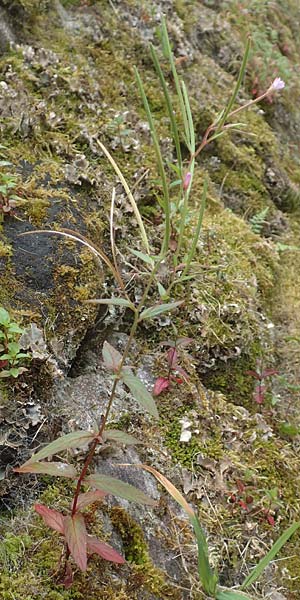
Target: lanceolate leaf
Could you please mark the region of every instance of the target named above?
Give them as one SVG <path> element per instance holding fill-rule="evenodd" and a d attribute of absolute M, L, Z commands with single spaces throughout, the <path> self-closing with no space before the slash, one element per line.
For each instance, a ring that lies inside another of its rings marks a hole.
<path fill-rule="evenodd" d="M 54 476 L 58 476 L 70 478 L 75 478 L 77 474 L 75 469 L 73 466 L 66 463 L 58 462 L 33 462 L 35 463 L 24 464 L 22 467 L 13 469 L 17 472 L 24 473 L 35 473 L 46 474 Z"/>
<path fill-rule="evenodd" d="M 102 491 L 98 490 L 94 490 L 85 493 L 79 494 L 76 507 L 76 511 L 79 511 L 83 509 L 91 504 L 95 502 L 98 502 L 104 498 L 107 494 L 107 492 Z M 73 500 L 72 502 L 71 509 L 73 508 Z"/>
<path fill-rule="evenodd" d="M 119 430 L 105 430 L 103 436 L 104 442 L 107 438 L 107 440 L 112 440 L 116 441 L 120 443 L 131 445 L 136 444 L 141 444 L 142 442 L 133 436 Z"/>
<path fill-rule="evenodd" d="M 135 399 L 146 411 L 156 418 L 160 417 L 159 416 L 156 405 L 152 396 L 144 385 L 141 380 L 128 371 L 124 371 L 122 374 L 122 381 L 127 385 Z"/>
<path fill-rule="evenodd" d="M 103 542 L 99 541 L 96 537 L 87 535 L 87 549 L 89 553 L 96 553 L 104 559 L 118 564 L 124 564 L 125 560 L 120 554 L 109 545 Z"/>
<path fill-rule="evenodd" d="M 102 352 L 103 360 L 106 367 L 106 368 L 115 372 L 117 371 L 122 360 L 122 355 L 110 344 L 106 341 L 105 341 L 103 345 Z"/>
<path fill-rule="evenodd" d="M 73 432 L 60 437 L 32 456 L 23 466 L 36 462 L 48 457 L 56 454 L 62 451 L 67 449 L 76 448 L 83 446 L 90 442 L 96 436 L 96 432 L 86 431 L 82 430 Z"/>
<path fill-rule="evenodd" d="M 134 249 L 128 248 L 129 252 L 147 264 L 149 264 L 152 268 L 154 264 L 154 259 L 150 256 L 147 254 L 141 252 Z"/>
<path fill-rule="evenodd" d="M 73 516 L 69 516 L 65 517 L 64 522 L 64 533 L 67 544 L 71 554 L 75 562 L 79 568 L 83 571 L 85 571 L 87 566 L 87 535 L 84 518 L 82 514 L 77 513 Z"/>
<path fill-rule="evenodd" d="M 42 517 L 46 525 L 60 533 L 64 534 L 64 521 L 65 517 L 58 511 L 53 509 L 49 509 L 48 507 L 41 504 L 36 503 L 34 506 L 35 511 Z"/>
<path fill-rule="evenodd" d="M 139 489 L 127 483 L 115 478 L 106 475 L 98 474 L 94 474 L 87 477 L 84 481 L 84 483 L 101 490 L 119 497 L 135 502 L 152 506 L 156 505 L 156 502 Z"/>
<path fill-rule="evenodd" d="M 95 304 L 104 305 L 109 305 L 109 304 L 117 306 L 127 307 L 133 309 L 131 310 L 135 310 L 135 308 L 133 304 L 128 300 L 121 298 L 105 298 L 103 299 L 94 299 L 86 300 L 85 303 Z"/>
<path fill-rule="evenodd" d="M 139 318 L 140 322 L 142 320 L 149 319 L 153 318 L 163 313 L 168 312 L 179 306 L 184 302 L 182 301 L 176 301 L 178 302 L 174 302 L 163 304 L 157 305 L 144 310 L 141 314 Z"/>
<path fill-rule="evenodd" d="M 223 590 L 221 591 L 217 591 L 216 598 L 216 600 L 252 600 L 254 599 L 250 596 L 241 592 L 233 590 Z"/>
<path fill-rule="evenodd" d="M 153 390 L 153 395 L 156 396 L 160 395 L 164 390 L 169 388 L 170 384 L 170 380 L 167 378 L 163 377 L 159 377 L 155 382 Z"/>
<path fill-rule="evenodd" d="M 244 589 L 255 582 L 264 570 L 275 557 L 278 552 L 280 551 L 283 546 L 295 532 L 300 526 L 300 521 L 299 521 L 292 524 L 279 538 L 272 546 L 269 552 L 263 557 L 252 571 L 249 576 L 245 579 L 240 589 Z"/>

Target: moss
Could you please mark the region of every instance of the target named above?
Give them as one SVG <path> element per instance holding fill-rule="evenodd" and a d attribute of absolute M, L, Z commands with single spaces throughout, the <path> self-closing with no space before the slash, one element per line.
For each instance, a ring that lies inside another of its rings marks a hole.
<path fill-rule="evenodd" d="M 142 529 L 126 511 L 120 507 L 116 507 L 111 510 L 110 514 L 112 522 L 122 537 L 126 559 L 133 564 L 135 573 L 142 575 L 143 585 L 146 586 L 150 593 L 157 594 L 164 598 L 172 597 L 177 599 L 176 589 L 167 583 L 165 575 L 161 570 L 154 566 L 149 554 L 148 547 Z"/>

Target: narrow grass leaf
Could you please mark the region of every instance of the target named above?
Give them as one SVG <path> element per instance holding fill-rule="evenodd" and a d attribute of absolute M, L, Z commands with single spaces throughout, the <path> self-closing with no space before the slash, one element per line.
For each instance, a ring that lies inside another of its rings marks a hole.
<path fill-rule="evenodd" d="M 108 267 L 112 273 L 122 289 L 124 289 L 124 284 L 118 273 L 115 269 L 114 266 L 104 252 L 97 246 L 84 236 L 77 232 L 69 229 L 62 229 L 61 231 L 51 230 L 41 230 L 27 231 L 17 235 L 21 236 L 20 237 L 28 235 L 40 234 L 57 235 L 67 238 L 80 243 L 87 247 L 94 255 L 97 259 L 101 259 Z"/>
<path fill-rule="evenodd" d="M 102 558 L 108 561 L 118 564 L 123 564 L 127 561 L 113 548 L 109 545 L 103 542 L 99 541 L 96 537 L 88 535 L 87 538 L 87 549 L 89 553 L 96 553 Z"/>
<path fill-rule="evenodd" d="M 89 431 L 79 430 L 62 436 L 54 441 L 32 456 L 29 460 L 25 462 L 23 466 L 19 468 L 19 470 L 24 466 L 41 460 L 67 449 L 78 448 L 84 446 L 90 442 L 97 435 L 93 432 Z"/>
<path fill-rule="evenodd" d="M 183 121 L 184 128 L 186 140 L 189 150 L 191 150 L 191 142 L 189 134 L 190 133 L 189 129 L 188 120 L 186 109 L 183 97 L 179 79 L 177 72 L 173 55 L 170 44 L 165 18 L 163 16 L 161 29 L 162 33 L 162 38 L 163 46 L 166 57 L 169 61 L 174 81 L 179 102 L 180 105 L 180 109 Z"/>
<path fill-rule="evenodd" d="M 182 160 L 180 144 L 178 129 L 174 110 L 171 98 L 165 78 L 160 65 L 156 51 L 153 45 L 151 43 L 150 48 L 152 59 L 162 87 L 170 121 L 172 134 L 175 145 L 176 153 L 177 157 L 178 167 L 181 173 L 182 165 Z"/>
<path fill-rule="evenodd" d="M 241 67 L 239 73 L 237 81 L 233 92 L 226 107 L 222 116 L 218 122 L 216 130 L 218 133 L 223 126 L 227 118 L 230 113 L 239 92 L 243 79 L 245 73 L 250 51 L 251 41 L 249 37 L 248 38 L 245 50 Z"/>
<path fill-rule="evenodd" d="M 46 525 L 54 530 L 58 531 L 59 533 L 64 534 L 64 519 L 65 519 L 64 515 L 55 509 L 51 509 L 44 505 L 37 503 L 34 506 L 35 511 L 42 517 Z"/>
<path fill-rule="evenodd" d="M 121 375 L 122 380 L 128 387 L 130 391 L 135 399 L 140 405 L 144 409 L 154 417 L 159 419 L 159 416 L 155 402 L 152 396 L 139 378 L 135 376 L 129 371 L 124 371 Z"/>
<path fill-rule="evenodd" d="M 64 535 L 70 552 L 74 560 L 77 565 L 82 571 L 86 571 L 87 565 L 87 535 L 84 518 L 82 514 L 77 513 L 74 515 L 65 517 L 64 522 Z"/>
<path fill-rule="evenodd" d="M 168 312 L 176 308 L 181 305 L 184 301 L 176 301 L 178 302 L 174 302 L 163 304 L 157 305 L 144 310 L 140 315 L 139 320 L 151 319 L 163 313 Z"/>
<path fill-rule="evenodd" d="M 141 235 L 141 237 L 147 253 L 150 254 L 149 244 L 146 232 L 143 223 L 142 218 L 135 200 L 126 180 L 117 164 L 103 143 L 97 140 L 99 146 L 107 158 L 114 169 L 123 186 L 129 201 L 131 205 L 139 227 Z"/>
<path fill-rule="evenodd" d="M 205 592 L 214 597 L 217 583 L 217 577 L 212 571 L 209 564 L 206 538 L 195 513 L 178 489 L 164 476 L 155 469 L 147 465 L 135 465 L 148 471 L 153 474 L 156 478 L 179 505 L 183 508 L 190 520 L 195 532 L 198 548 L 198 564 L 199 576 Z"/>
<path fill-rule="evenodd" d="M 205 178 L 200 209 L 199 212 L 197 223 L 195 231 L 190 250 L 187 257 L 184 269 L 179 280 L 180 282 L 185 276 L 189 270 L 191 263 L 194 258 L 196 251 L 199 238 L 202 226 L 204 214 L 206 206 L 207 191 L 208 183 L 207 178 Z"/>
<path fill-rule="evenodd" d="M 261 560 L 252 571 L 242 584 L 241 589 L 245 589 L 256 581 L 264 570 L 275 557 L 284 545 L 296 531 L 300 526 L 300 522 L 295 522 L 286 530 L 272 546 L 270 550 Z"/>
<path fill-rule="evenodd" d="M 13 469 L 17 472 L 22 473 L 28 473 L 45 474 L 55 476 L 70 478 L 75 478 L 77 475 L 75 468 L 73 466 L 66 463 L 58 462 L 35 462 L 26 464 L 19 468 Z"/>
<path fill-rule="evenodd" d="M 144 106 L 150 130 L 155 152 L 158 169 L 161 180 L 164 201 L 163 204 L 163 208 L 165 216 L 165 223 L 164 238 L 162 246 L 162 253 L 166 253 L 169 247 L 171 229 L 170 218 L 170 212 L 169 189 L 168 183 L 161 151 L 159 141 L 154 122 L 148 101 L 140 75 L 136 67 L 134 68 L 135 74 L 140 93 Z"/>
<path fill-rule="evenodd" d="M 155 506 L 156 502 L 139 489 L 131 485 L 116 478 L 110 476 L 99 474 L 91 474 L 83 481 L 87 484 L 91 486 L 106 492 L 125 499 L 142 504 L 151 506 Z"/>

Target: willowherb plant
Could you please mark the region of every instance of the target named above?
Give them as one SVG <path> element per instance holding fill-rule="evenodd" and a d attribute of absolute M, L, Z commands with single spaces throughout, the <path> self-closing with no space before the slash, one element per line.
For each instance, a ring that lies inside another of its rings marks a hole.
<path fill-rule="evenodd" d="M 157 420 L 159 414 L 152 396 L 127 363 L 132 343 L 139 324 L 163 314 L 177 309 L 184 301 L 172 301 L 172 288 L 190 278 L 190 268 L 196 252 L 204 214 L 208 182 L 204 180 L 202 200 L 191 243 L 187 244 L 184 231 L 191 212 L 189 200 L 193 179 L 196 158 L 206 145 L 231 128 L 238 129 L 242 124 L 227 122 L 239 112 L 282 87 L 283 83 L 276 79 L 262 97 L 249 102 L 243 107 L 233 109 L 242 81 L 246 66 L 250 45 L 248 41 L 238 80 L 228 104 L 208 128 L 197 149 L 192 116 L 185 83 L 179 80 L 164 20 L 162 24 L 162 38 L 164 54 L 168 61 L 175 86 L 183 129 L 182 135 L 167 84 L 155 48 L 151 46 L 151 54 L 164 96 L 176 153 L 176 161 L 173 165 L 165 164 L 160 146 L 155 124 L 139 72 L 135 69 L 136 79 L 148 121 L 155 152 L 160 182 L 160 203 L 164 217 L 164 225 L 160 251 L 157 255 L 152 252 L 144 224 L 130 187 L 114 159 L 102 142 L 98 140 L 99 147 L 110 162 L 126 193 L 138 225 L 144 251 L 128 248 L 129 252 L 139 259 L 147 279 L 140 301 L 136 304 L 132 301 L 123 281 L 118 265 L 113 223 L 115 194 L 113 189 L 110 216 L 111 260 L 103 251 L 82 235 L 70 230 L 33 232 L 62 236 L 85 245 L 99 259 L 105 262 L 116 282 L 118 289 L 118 297 L 94 299 L 88 302 L 101 305 L 112 305 L 128 309 L 132 314 L 132 324 L 125 348 L 122 355 L 106 341 L 103 346 L 102 354 L 105 367 L 112 374 L 113 384 L 104 415 L 93 431 L 76 431 L 60 437 L 36 453 L 20 467 L 14 470 L 20 473 L 40 473 L 73 479 L 74 483 L 74 494 L 68 515 L 39 504 L 35 504 L 35 509 L 42 517 L 47 525 L 62 535 L 65 543 L 64 562 L 62 566 L 62 580 L 65 586 L 70 586 L 73 578 L 70 555 L 82 571 L 86 571 L 88 556 L 95 552 L 105 559 L 120 564 L 125 561 L 112 547 L 90 535 L 86 527 L 84 509 L 92 503 L 110 494 L 132 501 L 153 506 L 154 501 L 137 488 L 118 479 L 91 470 L 96 449 L 107 440 L 133 445 L 140 441 L 125 432 L 108 428 L 108 420 L 118 384 L 126 385 L 143 410 Z M 151 466 L 139 465 L 154 475 L 186 512 L 195 530 L 198 548 L 198 564 L 199 574 L 204 591 L 211 596 L 223 600 L 245 597 L 240 593 L 220 590 L 217 584 L 218 578 L 209 565 L 207 543 L 196 514 L 176 488 Z M 47 459 L 71 449 L 87 446 L 88 450 L 80 472 L 70 463 Z M 160 280 L 160 268 L 163 263 L 170 265 L 170 277 L 166 288 Z M 174 348 L 168 357 L 171 371 L 180 370 Z M 182 159 L 180 141 L 182 136 L 191 155 L 186 164 Z M 148 297 L 157 285 L 158 291 L 157 303 L 148 307 Z M 175 251 L 171 243 L 171 232 L 176 232 Z M 175 174 L 176 180 L 170 181 L 170 172 Z M 177 190 L 177 197 L 173 198 L 173 190 Z"/>

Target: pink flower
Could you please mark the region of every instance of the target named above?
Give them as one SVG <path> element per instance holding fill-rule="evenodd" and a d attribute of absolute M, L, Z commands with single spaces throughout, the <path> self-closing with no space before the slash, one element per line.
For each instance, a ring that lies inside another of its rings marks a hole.
<path fill-rule="evenodd" d="M 186 191 L 189 187 L 191 180 L 192 175 L 191 174 L 190 172 L 187 172 L 184 178 L 183 183 L 183 190 Z"/>
<path fill-rule="evenodd" d="M 284 88 L 285 86 L 285 82 L 281 79 L 282 78 L 276 77 L 272 83 L 269 89 L 269 91 L 278 91 Z"/>

